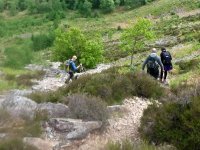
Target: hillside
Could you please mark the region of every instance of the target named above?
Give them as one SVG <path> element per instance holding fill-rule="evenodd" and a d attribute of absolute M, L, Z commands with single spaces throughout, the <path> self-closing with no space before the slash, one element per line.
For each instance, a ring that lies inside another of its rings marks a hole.
<path fill-rule="evenodd" d="M 6 1 L 0 0 L 0 126 L 0 149 L 4 150 L 19 149 L 55 149 L 59 150 L 70 149 L 104 149 L 108 150 L 119 149 L 153 149 L 157 150 L 164 149 L 197 150 L 200 145 L 199 115 L 200 85 L 199 80 L 200 70 L 200 0 L 194 0 L 104 0 L 86 0 L 80 1 L 58 0 L 52 1 L 10 0 Z M 142 64 L 155 46 L 158 56 L 164 46 L 172 55 L 173 70 L 169 74 L 167 78 L 167 84 L 160 83 L 142 71 Z M 62 62 L 74 55 L 78 56 L 77 64 L 82 63 L 85 68 L 85 72 L 77 73 L 78 79 L 65 85 L 65 81 L 69 74 L 65 72 Z"/>

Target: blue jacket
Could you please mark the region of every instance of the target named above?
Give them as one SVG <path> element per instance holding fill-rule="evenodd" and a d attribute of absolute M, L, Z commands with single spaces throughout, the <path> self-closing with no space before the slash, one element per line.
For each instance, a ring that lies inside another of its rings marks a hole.
<path fill-rule="evenodd" d="M 70 71 L 77 72 L 78 71 L 78 67 L 77 69 L 75 62 L 71 60 L 70 61 Z"/>

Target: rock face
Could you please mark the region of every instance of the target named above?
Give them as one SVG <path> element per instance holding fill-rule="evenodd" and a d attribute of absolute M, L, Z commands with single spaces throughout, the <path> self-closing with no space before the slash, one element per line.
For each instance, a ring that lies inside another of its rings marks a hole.
<path fill-rule="evenodd" d="M 56 104 L 48 102 L 49 103 L 46 103 L 38 104 L 37 109 L 37 111 L 42 112 L 47 112 L 48 116 L 52 118 L 59 117 L 70 117 L 70 112 L 68 106 L 64 105 L 60 103 Z"/>
<path fill-rule="evenodd" d="M 2 107 L 7 111 L 8 111 L 11 116 L 16 117 L 26 118 L 26 117 L 30 119 L 33 119 L 35 114 L 35 111 L 37 107 L 37 103 L 27 98 L 21 96 L 9 95 L 2 103 Z"/>
<path fill-rule="evenodd" d="M 102 122 L 92 121 L 85 121 L 74 119 L 56 118 L 51 118 L 48 123 L 48 127 L 45 129 L 48 129 L 47 133 L 48 132 L 51 130 L 49 128 L 53 129 L 50 131 L 56 131 L 58 137 L 59 136 L 64 135 L 64 139 L 67 140 L 73 140 L 82 139 L 86 137 L 91 131 L 101 128 L 102 124 Z M 51 133 L 50 133 L 48 134 L 53 134 Z"/>

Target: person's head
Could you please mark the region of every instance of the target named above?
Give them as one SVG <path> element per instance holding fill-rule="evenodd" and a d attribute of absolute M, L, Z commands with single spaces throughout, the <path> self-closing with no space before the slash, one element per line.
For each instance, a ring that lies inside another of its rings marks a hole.
<path fill-rule="evenodd" d="M 156 48 L 152 48 L 152 53 L 156 53 L 157 52 Z"/>
<path fill-rule="evenodd" d="M 76 61 L 77 57 L 77 56 L 74 55 L 72 58 L 73 61 Z"/>
<path fill-rule="evenodd" d="M 166 48 L 162 47 L 161 50 L 162 51 L 166 51 Z"/>

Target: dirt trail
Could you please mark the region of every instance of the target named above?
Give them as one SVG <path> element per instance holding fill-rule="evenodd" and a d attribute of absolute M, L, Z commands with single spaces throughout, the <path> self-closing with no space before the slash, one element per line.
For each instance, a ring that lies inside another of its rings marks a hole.
<path fill-rule="evenodd" d="M 123 105 L 127 110 L 123 115 L 122 117 L 116 117 L 109 120 L 109 124 L 110 124 L 105 132 L 101 134 L 95 133 L 97 134 L 91 134 L 85 139 L 76 143 L 71 147 L 64 148 L 61 150 L 68 150 L 66 149 L 77 150 L 103 150 L 107 142 L 112 140 L 113 141 L 120 141 L 124 139 L 129 138 L 127 139 L 139 140 L 139 136 L 138 129 L 140 125 L 140 118 L 142 117 L 144 109 L 146 109 L 150 102 L 146 99 L 135 97 L 131 99 L 125 99 Z"/>

